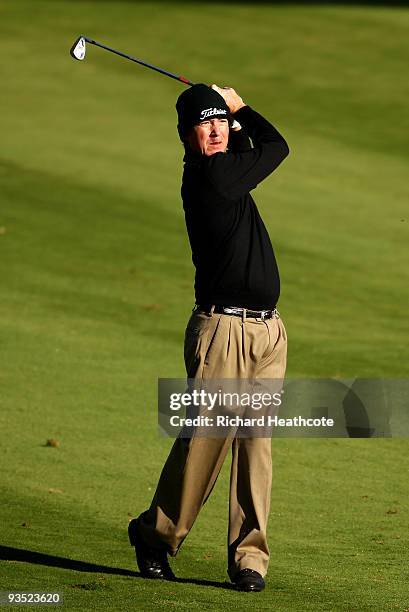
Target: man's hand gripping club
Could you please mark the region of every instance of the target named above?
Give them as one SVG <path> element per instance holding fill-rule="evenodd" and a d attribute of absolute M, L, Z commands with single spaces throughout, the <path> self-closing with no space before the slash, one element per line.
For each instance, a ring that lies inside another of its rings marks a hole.
<path fill-rule="evenodd" d="M 211 88 L 218 92 L 224 99 L 226 103 L 229 107 L 231 113 L 233 114 L 246 105 L 241 97 L 237 93 L 233 88 L 227 87 L 220 88 L 216 84 L 212 84 Z M 233 131 L 237 131 L 241 129 L 240 125 L 235 119 L 231 128 Z"/>

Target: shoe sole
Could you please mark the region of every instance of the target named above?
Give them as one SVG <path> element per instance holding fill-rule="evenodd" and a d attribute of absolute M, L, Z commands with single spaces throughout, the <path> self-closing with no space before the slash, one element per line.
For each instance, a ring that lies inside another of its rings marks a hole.
<path fill-rule="evenodd" d="M 236 584 L 236 589 L 241 592 L 259 592 L 263 591 L 265 587 L 264 586 L 260 588 L 261 587 L 241 587 L 237 585 Z"/>

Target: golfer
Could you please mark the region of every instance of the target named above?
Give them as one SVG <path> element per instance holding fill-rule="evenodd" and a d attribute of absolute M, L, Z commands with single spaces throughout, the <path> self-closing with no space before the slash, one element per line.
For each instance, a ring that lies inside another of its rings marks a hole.
<path fill-rule="evenodd" d="M 198 84 L 184 91 L 177 100 L 178 131 L 185 148 L 182 196 L 187 228 L 196 272 L 195 283 L 196 304 L 186 329 L 184 353 L 188 378 L 284 379 L 287 343 L 285 328 L 276 308 L 280 290 L 279 272 L 269 236 L 250 192 L 273 172 L 288 154 L 288 146 L 277 130 L 264 118 L 244 102 L 234 89 Z M 272 476 L 271 439 L 267 437 L 177 438 L 162 471 L 150 508 L 128 524 L 130 541 L 135 548 L 138 567 L 145 578 L 175 579 L 166 555 L 175 556 L 213 487 L 229 448 L 233 450 L 230 483 L 228 548 L 228 575 L 238 589 L 245 591 L 262 591 L 269 560 L 267 532 Z"/>

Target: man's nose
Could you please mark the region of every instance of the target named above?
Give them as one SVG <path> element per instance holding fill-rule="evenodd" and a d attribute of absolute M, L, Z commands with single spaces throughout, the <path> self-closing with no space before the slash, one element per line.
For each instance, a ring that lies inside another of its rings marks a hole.
<path fill-rule="evenodd" d="M 217 123 L 212 122 L 212 127 L 211 134 L 218 135 L 220 134 L 220 125 Z"/>

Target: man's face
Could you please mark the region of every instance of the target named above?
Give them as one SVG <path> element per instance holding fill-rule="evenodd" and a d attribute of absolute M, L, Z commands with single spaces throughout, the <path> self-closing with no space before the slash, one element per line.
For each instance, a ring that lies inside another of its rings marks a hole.
<path fill-rule="evenodd" d="M 187 139 L 189 145 L 194 151 L 210 156 L 218 152 L 225 152 L 228 146 L 229 130 L 229 124 L 227 119 L 219 118 L 212 118 L 204 121 L 193 127 L 188 136 Z"/>

